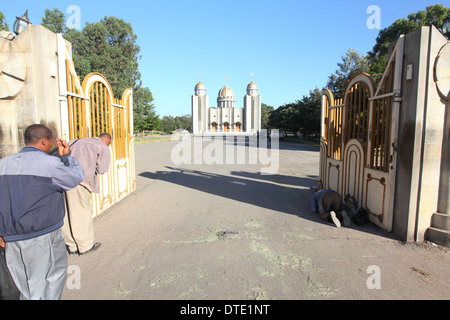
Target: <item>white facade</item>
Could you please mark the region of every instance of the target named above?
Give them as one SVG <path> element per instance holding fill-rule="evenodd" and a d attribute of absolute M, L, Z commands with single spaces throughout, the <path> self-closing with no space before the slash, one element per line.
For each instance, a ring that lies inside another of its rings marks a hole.
<path fill-rule="evenodd" d="M 236 101 L 233 90 L 226 85 L 219 91 L 217 99 L 217 108 L 209 107 L 209 99 L 206 93 L 206 86 L 200 81 L 195 88 L 195 93 L 192 97 L 192 119 L 193 123 L 192 128 L 194 134 L 216 133 L 231 134 L 241 133 L 244 134 L 256 134 L 261 128 L 261 97 L 258 93 L 258 89 L 253 80 L 247 87 L 247 93 L 244 98 L 244 108 L 235 108 Z"/>

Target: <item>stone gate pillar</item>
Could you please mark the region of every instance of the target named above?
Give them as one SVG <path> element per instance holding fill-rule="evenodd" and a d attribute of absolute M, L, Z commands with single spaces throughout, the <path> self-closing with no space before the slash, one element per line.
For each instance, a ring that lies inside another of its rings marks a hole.
<path fill-rule="evenodd" d="M 61 121 L 59 97 L 59 77 L 57 59 L 57 35 L 41 25 L 29 25 L 24 31 L 17 36 L 7 32 L 2 32 L 0 39 L 0 158 L 20 151 L 24 144 L 24 131 L 29 125 L 39 123 L 47 126 L 53 131 L 55 138 L 61 134 Z M 67 41 L 67 45 L 71 48 L 71 44 Z"/>

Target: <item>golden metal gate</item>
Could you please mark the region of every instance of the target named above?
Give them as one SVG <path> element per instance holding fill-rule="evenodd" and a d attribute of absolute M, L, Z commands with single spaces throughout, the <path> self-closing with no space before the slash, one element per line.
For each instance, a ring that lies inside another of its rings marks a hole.
<path fill-rule="evenodd" d="M 391 231 L 392 227 L 397 151 L 398 121 L 400 102 L 401 76 L 403 61 L 403 37 L 398 40 L 378 88 L 371 76 L 365 73 L 358 74 L 350 80 L 346 87 L 344 98 L 335 100 L 330 90 L 324 88 L 322 100 L 322 127 L 320 149 L 320 183 L 322 188 L 335 190 L 341 194 L 343 198 L 348 195 L 353 196 L 361 206 L 365 208 L 370 214 L 372 221 L 387 231 Z"/>
<path fill-rule="evenodd" d="M 123 93 L 121 99 L 115 99 L 110 85 L 107 79 L 100 73 L 92 73 L 87 75 L 81 84 L 76 73 L 70 53 L 61 34 L 58 34 L 58 58 L 60 77 L 60 100 L 62 120 L 62 133 L 64 139 L 71 140 L 90 137 L 97 137 L 102 133 L 110 133 L 113 139 L 110 147 L 111 157 L 110 167 L 107 173 L 99 177 L 101 194 L 92 194 L 93 216 L 96 216 L 125 197 L 136 189 L 133 126 L 133 100 L 132 89 L 126 89 Z"/>

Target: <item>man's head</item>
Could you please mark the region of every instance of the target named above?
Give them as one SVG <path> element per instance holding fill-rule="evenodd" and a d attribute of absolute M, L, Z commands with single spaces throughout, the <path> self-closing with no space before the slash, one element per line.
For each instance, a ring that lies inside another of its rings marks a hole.
<path fill-rule="evenodd" d="M 33 146 L 38 148 L 47 154 L 52 148 L 53 144 L 53 134 L 51 130 L 45 126 L 40 124 L 35 124 L 28 127 L 25 132 L 25 142 L 27 146 Z"/>
<path fill-rule="evenodd" d="M 99 138 L 101 139 L 103 143 L 109 147 L 111 143 L 112 139 L 111 135 L 107 133 L 104 133 L 100 134 Z"/>

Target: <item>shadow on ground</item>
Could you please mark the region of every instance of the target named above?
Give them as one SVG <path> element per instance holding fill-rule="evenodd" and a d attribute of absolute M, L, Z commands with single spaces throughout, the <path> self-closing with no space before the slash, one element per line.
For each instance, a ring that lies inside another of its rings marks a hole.
<path fill-rule="evenodd" d="M 301 211 L 301 207 L 308 203 L 301 194 L 309 191 L 309 187 L 317 185 L 317 178 L 284 176 L 284 175 L 263 176 L 257 173 L 234 171 L 229 175 L 225 175 L 196 170 L 175 168 L 166 166 L 167 171 L 148 172 L 144 172 L 138 175 L 146 178 L 168 182 L 214 195 L 257 206 L 267 209 L 279 212 L 298 215 Z M 308 189 L 303 190 L 298 187 L 304 187 Z"/>
<path fill-rule="evenodd" d="M 197 170 L 177 168 L 166 166 L 167 171 L 148 172 L 144 172 L 138 175 L 146 178 L 156 180 L 163 181 L 207 193 L 213 195 L 256 206 L 272 211 L 295 215 L 301 218 L 313 221 L 322 224 L 328 224 L 315 213 L 309 212 L 309 203 L 312 193 L 309 188 L 317 186 L 317 176 L 298 177 L 282 175 L 269 175 L 265 176 L 258 173 L 239 171 L 232 171 L 230 175 L 225 175 Z M 390 238 L 394 238 L 389 234 L 384 232 L 371 222 L 367 222 L 364 226 L 359 226 L 352 224 L 351 228 L 368 233 Z"/>
<path fill-rule="evenodd" d="M 211 137 L 207 142 L 212 141 L 223 140 L 226 145 L 240 146 L 251 147 L 257 147 L 270 149 L 272 148 L 272 144 L 277 145 L 279 150 L 286 150 L 307 151 L 320 152 L 320 145 L 311 145 L 299 143 L 279 141 L 275 143 L 271 140 L 267 140 L 254 138 L 244 137 Z"/>

